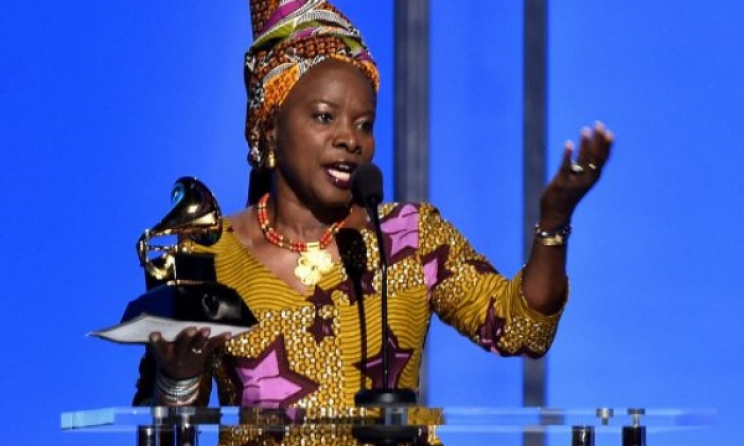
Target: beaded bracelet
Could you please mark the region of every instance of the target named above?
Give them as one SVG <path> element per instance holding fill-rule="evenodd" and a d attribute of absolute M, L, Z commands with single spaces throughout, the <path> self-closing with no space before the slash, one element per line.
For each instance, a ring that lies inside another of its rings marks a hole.
<path fill-rule="evenodd" d="M 535 226 L 535 241 L 545 246 L 552 246 L 556 247 L 565 246 L 571 233 L 571 224 L 565 224 L 553 230 L 547 230 L 540 227 L 538 222 Z"/>

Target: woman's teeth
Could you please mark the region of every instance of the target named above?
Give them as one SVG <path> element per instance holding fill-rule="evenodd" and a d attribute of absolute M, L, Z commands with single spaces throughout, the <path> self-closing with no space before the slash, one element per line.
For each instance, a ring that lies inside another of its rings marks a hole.
<path fill-rule="evenodd" d="M 336 179 L 342 181 L 348 181 L 350 178 L 351 173 L 344 171 L 339 170 L 337 169 L 331 168 L 327 170 L 329 174 L 330 175 Z"/>

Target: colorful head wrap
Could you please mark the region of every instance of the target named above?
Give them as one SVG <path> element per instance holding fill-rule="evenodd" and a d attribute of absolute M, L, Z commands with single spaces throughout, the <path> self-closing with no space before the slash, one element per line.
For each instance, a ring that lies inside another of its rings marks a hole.
<path fill-rule="evenodd" d="M 377 68 L 359 32 L 347 18 L 326 0 L 250 0 L 254 39 L 254 43 L 246 54 L 244 76 L 249 99 L 246 126 L 246 138 L 250 146 L 249 161 L 254 167 L 263 168 L 267 153 L 264 136 L 267 125 L 274 112 L 283 102 L 300 77 L 321 61 L 331 58 L 342 60 L 353 64 L 367 76 L 376 91 L 379 85 L 379 76 Z"/>

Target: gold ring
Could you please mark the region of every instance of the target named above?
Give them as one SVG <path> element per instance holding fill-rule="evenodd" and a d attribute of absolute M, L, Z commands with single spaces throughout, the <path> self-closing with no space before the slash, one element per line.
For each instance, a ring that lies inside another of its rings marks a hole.
<path fill-rule="evenodd" d="M 199 355 L 203 353 L 203 351 L 202 349 L 198 349 L 194 347 L 191 347 L 191 352 L 197 355 Z"/>

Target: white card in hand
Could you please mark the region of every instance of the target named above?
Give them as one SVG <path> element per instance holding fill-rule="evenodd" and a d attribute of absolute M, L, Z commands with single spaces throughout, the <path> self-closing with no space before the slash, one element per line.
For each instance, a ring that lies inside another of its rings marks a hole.
<path fill-rule="evenodd" d="M 226 333 L 230 333 L 234 336 L 250 331 L 253 327 L 244 327 L 215 323 L 184 321 L 180 321 L 172 319 L 143 314 L 128 321 L 115 326 L 91 332 L 87 336 L 93 336 L 119 343 L 132 344 L 146 344 L 149 340 L 149 335 L 153 332 L 160 332 L 164 340 L 173 341 L 180 332 L 186 328 L 190 327 L 203 328 L 208 327 L 211 331 L 211 336 L 216 336 Z"/>

